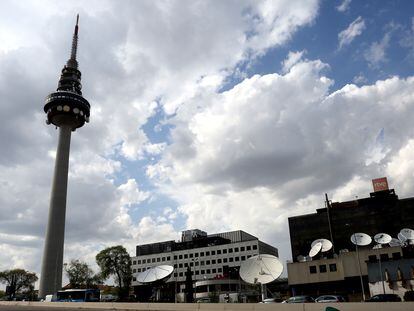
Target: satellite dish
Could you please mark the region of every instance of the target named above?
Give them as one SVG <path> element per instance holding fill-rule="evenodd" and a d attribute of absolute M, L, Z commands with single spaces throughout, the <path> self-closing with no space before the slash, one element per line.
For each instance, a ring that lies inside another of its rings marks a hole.
<path fill-rule="evenodd" d="M 141 283 L 150 283 L 165 279 L 171 275 L 174 269 L 172 266 L 168 265 L 161 265 L 146 270 L 138 274 L 136 280 Z"/>
<path fill-rule="evenodd" d="M 312 257 L 316 256 L 321 250 L 322 248 L 322 243 L 320 242 L 316 242 L 318 243 L 314 244 L 309 252 L 309 256 Z"/>
<path fill-rule="evenodd" d="M 374 238 L 375 242 L 379 244 L 387 244 L 391 242 L 392 238 L 391 236 L 385 233 L 379 233 L 374 236 Z"/>
<path fill-rule="evenodd" d="M 356 245 L 359 246 L 364 246 L 368 245 L 372 242 L 372 238 L 368 235 L 364 233 L 353 233 L 351 237 L 351 242 Z"/>
<path fill-rule="evenodd" d="M 239 273 L 241 278 L 246 282 L 252 284 L 258 284 L 256 283 L 265 284 L 271 282 L 278 278 L 281 274 L 283 270 L 283 266 L 277 257 L 267 254 L 263 254 L 259 255 L 253 256 L 242 262 L 241 264 Z"/>
<path fill-rule="evenodd" d="M 327 239 L 318 239 L 314 241 L 313 241 L 311 245 L 311 247 L 312 247 L 319 242 L 322 243 L 321 252 L 325 252 L 329 251 L 332 247 L 332 242 Z"/>
<path fill-rule="evenodd" d="M 389 243 L 389 246 L 393 247 L 402 246 L 402 242 L 398 239 L 394 238 L 393 237 Z"/>
<path fill-rule="evenodd" d="M 376 244 L 371 248 L 374 249 L 378 249 L 382 248 L 382 245 L 380 244 Z"/>
<path fill-rule="evenodd" d="M 414 238 L 414 231 L 413 229 L 405 228 L 403 229 L 401 229 L 400 234 L 407 240 L 413 240 Z"/>
<path fill-rule="evenodd" d="M 397 236 L 399 240 L 401 243 L 405 243 L 407 240 L 407 238 L 402 235 L 401 232 L 397 234 L 399 235 Z"/>

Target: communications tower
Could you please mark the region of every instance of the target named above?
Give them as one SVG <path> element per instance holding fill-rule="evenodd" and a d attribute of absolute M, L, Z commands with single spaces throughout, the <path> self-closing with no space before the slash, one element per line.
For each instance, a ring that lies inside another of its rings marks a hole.
<path fill-rule="evenodd" d="M 59 129 L 59 137 L 51 193 L 48 222 L 45 240 L 39 291 L 39 297 L 43 298 L 49 294 L 55 294 L 62 286 L 62 279 L 65 221 L 67 188 L 71 132 L 83 126 L 85 122 L 89 122 L 90 110 L 90 103 L 82 96 L 81 87 L 81 73 L 78 68 L 78 63 L 76 59 L 78 38 L 78 28 L 79 16 L 78 14 L 74 31 L 70 58 L 62 70 L 57 90 L 46 97 L 44 110 L 47 115 L 46 124 L 52 124 Z"/>

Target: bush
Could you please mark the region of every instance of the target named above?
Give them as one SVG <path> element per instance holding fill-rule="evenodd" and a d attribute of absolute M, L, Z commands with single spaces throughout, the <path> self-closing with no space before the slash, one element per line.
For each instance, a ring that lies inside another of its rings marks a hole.
<path fill-rule="evenodd" d="M 404 301 L 414 301 L 414 291 L 410 290 L 412 291 L 406 291 L 404 295 Z"/>

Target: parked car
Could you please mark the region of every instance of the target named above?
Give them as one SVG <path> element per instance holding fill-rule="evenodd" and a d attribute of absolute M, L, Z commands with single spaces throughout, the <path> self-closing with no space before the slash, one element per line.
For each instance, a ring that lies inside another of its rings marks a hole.
<path fill-rule="evenodd" d="M 293 296 L 283 302 L 284 303 L 311 303 L 315 302 L 313 298 L 310 296 Z"/>
<path fill-rule="evenodd" d="M 400 297 L 398 295 L 394 294 L 377 294 L 366 300 L 366 302 L 398 302 L 402 301 Z"/>
<path fill-rule="evenodd" d="M 277 303 L 276 299 L 274 298 L 267 298 L 265 299 L 259 303 Z"/>
<path fill-rule="evenodd" d="M 343 296 L 335 295 L 322 295 L 315 299 L 315 302 L 320 303 L 325 303 L 342 302 L 346 302 L 345 298 Z"/>

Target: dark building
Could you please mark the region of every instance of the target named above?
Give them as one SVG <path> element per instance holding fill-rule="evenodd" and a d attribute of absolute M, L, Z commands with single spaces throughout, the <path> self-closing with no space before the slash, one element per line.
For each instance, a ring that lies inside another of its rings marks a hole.
<path fill-rule="evenodd" d="M 343 202 L 326 203 L 327 207 L 323 208 L 317 209 L 316 213 L 292 217 L 289 218 L 289 226 L 291 243 L 292 257 L 294 262 L 298 261 L 298 256 L 307 256 L 311 247 L 312 241 L 321 238 L 332 240 L 334 248 L 325 257 L 332 258 L 335 252 L 337 255 L 342 249 L 354 250 L 355 246 L 350 242 L 350 236 L 356 232 L 363 232 L 371 236 L 381 232 L 387 233 L 396 238 L 402 228 L 414 228 L 414 198 L 399 199 L 395 193 L 394 188 L 390 190 L 384 190 L 371 193 L 369 197 Z"/>

